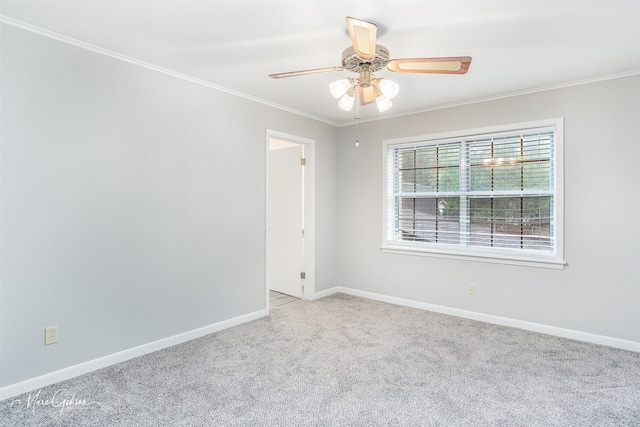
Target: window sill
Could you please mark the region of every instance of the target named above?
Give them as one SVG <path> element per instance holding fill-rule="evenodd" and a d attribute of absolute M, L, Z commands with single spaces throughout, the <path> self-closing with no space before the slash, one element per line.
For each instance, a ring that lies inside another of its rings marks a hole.
<path fill-rule="evenodd" d="M 489 254 L 481 253 L 474 253 L 456 252 L 441 250 L 400 246 L 384 246 L 380 248 L 382 252 L 386 253 L 407 255 L 414 256 L 421 256 L 468 261 L 490 263 L 522 266 L 563 270 L 567 262 L 553 259 L 539 259 L 531 257 L 525 258 L 521 257 Z"/>

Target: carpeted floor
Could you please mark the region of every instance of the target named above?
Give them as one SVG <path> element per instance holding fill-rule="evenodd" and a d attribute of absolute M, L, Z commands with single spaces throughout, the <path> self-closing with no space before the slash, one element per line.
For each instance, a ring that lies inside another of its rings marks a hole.
<path fill-rule="evenodd" d="M 340 294 L 315 301 L 296 301 L 271 311 L 270 316 L 0 402 L 0 425 L 126 426 L 175 425 L 218 426 L 423 426 L 640 426 L 640 354 L 378 302 Z M 30 395 L 32 402 L 48 399 L 58 403 L 28 405 Z"/>

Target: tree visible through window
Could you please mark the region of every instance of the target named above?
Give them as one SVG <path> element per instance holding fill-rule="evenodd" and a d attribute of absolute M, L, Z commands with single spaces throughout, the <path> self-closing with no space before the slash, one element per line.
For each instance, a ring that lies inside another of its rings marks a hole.
<path fill-rule="evenodd" d="M 386 215 L 386 247 L 398 244 L 416 248 L 438 248 L 470 250 L 491 253 L 555 257 L 557 247 L 556 222 L 556 131 L 554 125 L 546 127 L 442 139 L 407 142 L 385 142 L 387 160 Z"/>

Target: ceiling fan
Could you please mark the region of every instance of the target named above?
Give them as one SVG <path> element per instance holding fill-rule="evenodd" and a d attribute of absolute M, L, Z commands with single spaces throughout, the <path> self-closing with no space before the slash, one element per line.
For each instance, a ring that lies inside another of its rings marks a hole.
<path fill-rule="evenodd" d="M 462 74 L 467 72 L 472 58 L 468 56 L 452 57 L 391 59 L 388 49 L 376 44 L 377 26 L 372 23 L 347 16 L 346 21 L 352 44 L 342 52 L 342 66 L 304 70 L 272 74 L 268 75 L 275 79 L 327 72 L 348 70 L 359 74 L 358 78 L 346 78 L 333 82 L 330 86 L 330 91 L 335 98 L 340 99 L 339 106 L 344 110 L 350 111 L 354 104 L 357 90 L 362 106 L 375 101 L 381 112 L 389 109 L 392 104 L 391 99 L 399 92 L 399 86 L 393 81 L 383 78 L 377 78 L 372 74 L 386 67 L 389 71 L 401 73 Z"/>

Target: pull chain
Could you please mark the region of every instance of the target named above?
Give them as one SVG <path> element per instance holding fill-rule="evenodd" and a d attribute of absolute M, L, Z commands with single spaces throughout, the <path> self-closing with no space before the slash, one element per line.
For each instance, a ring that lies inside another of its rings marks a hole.
<path fill-rule="evenodd" d="M 356 118 L 355 116 L 356 124 L 356 138 L 355 145 L 357 147 L 359 147 L 359 138 L 358 140 L 359 132 L 359 105 L 357 101 L 356 104 Z"/>

